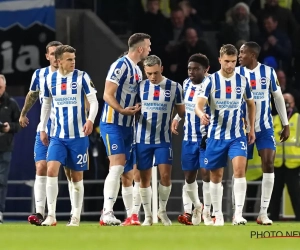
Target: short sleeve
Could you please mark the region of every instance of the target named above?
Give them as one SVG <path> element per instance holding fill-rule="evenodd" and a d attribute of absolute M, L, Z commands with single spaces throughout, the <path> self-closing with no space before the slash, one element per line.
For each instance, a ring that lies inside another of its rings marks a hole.
<path fill-rule="evenodd" d="M 279 87 L 280 89 L 280 84 L 278 80 L 277 75 L 274 69 L 272 67 L 271 69 L 270 84 L 270 90 L 272 93 L 277 91 L 278 89 Z"/>
<path fill-rule="evenodd" d="M 31 83 L 30 86 L 29 91 L 35 91 L 33 92 L 40 91 L 40 81 L 39 77 L 40 73 L 40 69 L 36 70 L 33 74 L 31 79 Z"/>
<path fill-rule="evenodd" d="M 253 96 L 249 82 L 247 78 L 244 78 L 246 82 L 245 90 L 244 95 L 244 99 L 247 100 L 253 99 Z"/>
<path fill-rule="evenodd" d="M 182 87 L 181 85 L 177 83 L 176 92 L 175 103 L 176 105 L 180 105 L 184 104 L 183 92 Z"/>
<path fill-rule="evenodd" d="M 82 85 L 85 93 L 88 97 L 88 95 L 97 93 L 97 92 L 93 83 L 90 77 L 89 76 L 86 72 L 83 72 L 82 81 Z"/>
<path fill-rule="evenodd" d="M 128 69 L 126 63 L 125 64 L 123 60 L 118 60 L 112 64 L 107 75 L 106 80 L 114 83 L 118 85 L 123 85 L 126 79 L 126 77 L 128 73 Z"/>
<path fill-rule="evenodd" d="M 199 91 L 197 97 L 201 97 L 207 99 L 208 99 L 209 96 L 211 92 L 212 88 L 212 84 L 211 77 L 206 77 L 206 79 L 201 84 L 199 88 Z"/>

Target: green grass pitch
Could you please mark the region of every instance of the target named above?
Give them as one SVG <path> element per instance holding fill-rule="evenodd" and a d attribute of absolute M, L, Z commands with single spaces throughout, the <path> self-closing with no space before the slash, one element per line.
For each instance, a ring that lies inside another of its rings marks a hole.
<path fill-rule="evenodd" d="M 251 231 L 257 231 L 260 233 L 264 231 L 274 231 L 284 233 L 294 231 L 294 235 L 300 236 L 300 223 L 275 223 L 271 226 L 261 226 L 253 223 L 249 223 L 245 226 L 234 226 L 227 224 L 223 227 L 204 226 L 202 223 L 200 226 L 186 226 L 175 223 L 171 226 L 167 227 L 157 224 L 151 227 L 140 227 L 136 226 L 124 227 L 105 227 L 101 226 L 96 222 L 81 223 L 80 227 L 66 227 L 64 222 L 58 222 L 57 227 L 39 227 L 30 225 L 26 223 L 12 223 L 8 222 L 0 226 L 0 246 L 1 250 L 85 250 L 171 250 L 192 250 L 196 249 L 211 250 L 209 249 L 223 250 L 227 249 L 234 250 L 260 250 L 264 249 L 271 250 L 292 250 L 300 249 L 300 238 L 270 238 L 256 239 L 256 237 L 251 238 Z"/>

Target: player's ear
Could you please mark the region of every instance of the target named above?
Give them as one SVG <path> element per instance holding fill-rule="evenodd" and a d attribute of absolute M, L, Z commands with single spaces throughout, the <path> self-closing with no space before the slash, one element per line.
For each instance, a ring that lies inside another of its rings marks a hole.
<path fill-rule="evenodd" d="M 210 68 L 210 66 L 208 66 L 205 73 L 208 73 Z"/>
<path fill-rule="evenodd" d="M 45 56 L 48 61 L 49 61 L 49 56 L 47 52 L 45 55 Z"/>
<path fill-rule="evenodd" d="M 221 63 L 221 57 L 218 58 L 220 65 Z"/>

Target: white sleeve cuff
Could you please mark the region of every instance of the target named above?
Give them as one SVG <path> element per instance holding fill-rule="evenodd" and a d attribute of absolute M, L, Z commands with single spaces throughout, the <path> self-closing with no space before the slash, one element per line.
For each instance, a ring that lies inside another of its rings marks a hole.
<path fill-rule="evenodd" d="M 46 131 L 46 129 L 50 115 L 51 109 L 51 98 L 44 97 L 43 100 L 42 109 L 41 107 L 40 121 L 40 125 L 39 127 L 40 131 Z"/>
<path fill-rule="evenodd" d="M 280 88 L 278 88 L 277 91 L 276 91 L 272 93 L 273 95 L 276 108 L 277 111 L 283 126 L 289 125 L 288 119 L 287 116 L 285 102 Z"/>
<path fill-rule="evenodd" d="M 87 96 L 87 99 L 90 105 L 88 120 L 90 120 L 93 124 L 94 122 L 98 112 L 98 101 L 96 95 L 97 94 L 91 94 Z"/>
<path fill-rule="evenodd" d="M 173 120 L 177 120 L 179 123 L 181 120 L 181 118 L 177 113 Z"/>

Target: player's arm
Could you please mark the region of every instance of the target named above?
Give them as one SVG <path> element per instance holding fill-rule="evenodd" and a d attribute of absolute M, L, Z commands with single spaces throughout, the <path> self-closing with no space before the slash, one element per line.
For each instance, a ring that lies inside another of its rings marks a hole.
<path fill-rule="evenodd" d="M 206 125 L 210 124 L 209 123 L 209 115 L 204 112 L 205 105 L 207 104 L 207 101 L 210 94 L 212 90 L 212 85 L 211 78 L 209 77 L 207 77 L 202 84 L 201 88 L 199 91 L 198 96 L 196 101 L 195 110 L 196 115 L 201 119 L 201 124 Z"/>
<path fill-rule="evenodd" d="M 246 102 L 247 106 L 247 118 L 249 121 L 247 125 L 247 130 L 249 131 L 248 136 L 248 144 L 253 144 L 255 140 L 255 132 L 254 130 L 255 126 L 256 108 L 251 89 L 250 85 L 247 79 L 245 77 L 246 82 L 246 86 L 243 98 Z"/>
<path fill-rule="evenodd" d="M 85 101 L 84 103 L 86 111 L 88 108 L 89 112 L 89 115 L 87 120 L 91 121 L 93 124 L 97 115 L 99 106 L 96 94 L 97 92 L 94 85 L 89 76 L 85 71 L 83 74 L 82 86 L 85 93 Z M 86 100 L 89 103 L 87 104 L 86 105 Z"/>
<path fill-rule="evenodd" d="M 185 112 L 185 108 L 183 94 L 182 87 L 181 85 L 177 83 L 176 93 L 175 100 L 175 108 L 177 112 L 177 116 L 178 114 L 180 118 L 184 118 Z"/>
<path fill-rule="evenodd" d="M 290 133 L 289 128 L 289 124 L 286 109 L 285 103 L 276 73 L 275 73 L 274 69 L 272 69 L 271 74 L 271 79 L 270 90 L 273 96 L 276 109 L 280 118 L 283 128 L 280 138 L 281 142 L 282 142 L 288 139 Z"/>
<path fill-rule="evenodd" d="M 135 111 L 136 107 L 137 106 L 123 108 L 116 99 L 116 93 L 119 86 L 124 84 L 124 81 L 127 73 L 125 64 L 118 63 L 114 63 L 111 67 L 108 73 L 108 75 L 106 79 L 104 92 L 103 97 L 104 101 L 111 107 L 116 111 L 124 115 L 133 115 L 139 110 Z"/>
<path fill-rule="evenodd" d="M 29 123 L 29 121 L 27 117 L 26 118 L 27 114 L 37 100 L 38 99 L 40 90 L 39 89 L 39 78 L 37 70 L 33 75 L 31 80 L 30 89 L 26 96 L 24 105 L 21 111 L 20 117 L 19 118 L 19 122 L 22 127 L 26 127 Z"/>

